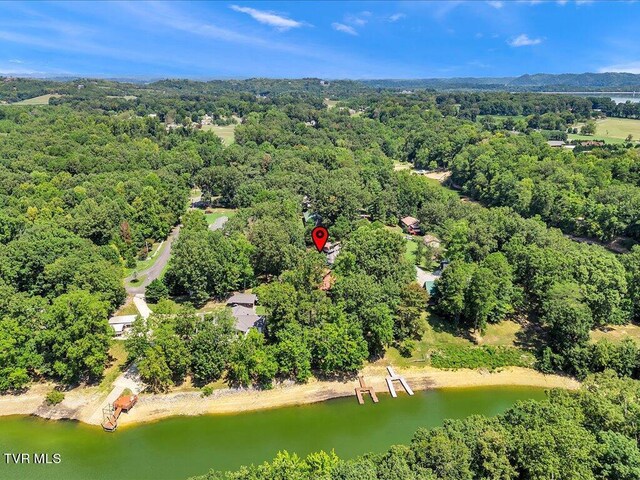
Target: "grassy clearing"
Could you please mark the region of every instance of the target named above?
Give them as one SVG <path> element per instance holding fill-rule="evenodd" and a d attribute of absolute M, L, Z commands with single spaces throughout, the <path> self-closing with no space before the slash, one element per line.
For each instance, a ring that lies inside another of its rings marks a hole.
<path fill-rule="evenodd" d="M 515 346 L 517 341 L 517 334 L 521 331 L 522 327 L 518 323 L 511 321 L 504 321 L 498 324 L 488 324 L 484 337 L 478 338 L 478 342 L 480 345 L 503 346 Z"/>
<path fill-rule="evenodd" d="M 211 213 L 205 213 L 205 217 L 209 225 L 219 218 L 225 216 L 231 218 L 236 215 L 237 211 L 236 209 L 216 208 L 211 209 L 207 210 Z"/>
<path fill-rule="evenodd" d="M 517 323 L 508 321 L 495 325 L 489 325 L 486 333 L 477 346 L 474 342 L 474 338 L 467 331 L 457 329 L 445 320 L 433 314 L 425 314 L 425 321 L 424 334 L 420 341 L 415 341 L 415 348 L 410 357 L 403 357 L 396 348 L 389 348 L 383 362 L 389 362 L 400 367 L 421 366 L 432 366 L 438 368 L 484 368 L 493 369 L 508 366 L 531 366 L 534 362 L 533 354 L 516 346 L 516 337 L 520 327 Z"/>
<path fill-rule="evenodd" d="M 207 302 L 207 303 L 197 310 L 198 313 L 207 313 L 220 310 L 220 309 L 224 309 L 226 307 L 226 303 L 212 300 L 211 300 Z"/>
<path fill-rule="evenodd" d="M 323 101 L 323 103 L 327 106 L 327 110 L 328 109 L 334 108 L 337 105 L 338 101 L 336 100 L 331 100 L 327 98 L 326 97 Z"/>
<path fill-rule="evenodd" d="M 629 134 L 633 135 L 633 141 L 640 141 L 640 120 L 617 118 L 608 118 L 596 121 L 596 131 L 595 135 L 586 136 L 578 134 L 569 134 L 568 137 L 571 140 L 603 140 L 607 143 L 616 144 L 624 143 Z M 572 127 L 580 128 L 583 124 L 577 124 Z"/>
<path fill-rule="evenodd" d="M 114 315 L 117 316 L 132 315 L 136 315 L 139 313 L 135 305 L 129 297 L 126 302 L 120 309 L 116 311 Z"/>
<path fill-rule="evenodd" d="M 202 127 L 202 130 L 207 131 L 211 131 L 215 133 L 219 137 L 220 137 L 224 145 L 228 146 L 234 142 L 234 132 L 237 124 L 230 125 L 223 126 L 213 125 L 206 125 Z"/>
<path fill-rule="evenodd" d="M 483 118 L 487 117 L 491 117 L 504 119 L 509 118 L 513 119 L 514 121 L 521 120 L 525 120 L 527 117 L 523 115 L 480 115 L 480 114 L 476 116 L 477 121 L 481 121 Z"/>
<path fill-rule="evenodd" d="M 47 94 L 43 95 L 24 100 L 19 102 L 13 103 L 13 105 L 49 105 L 49 98 L 56 98 L 62 96 L 58 94 Z"/>
<path fill-rule="evenodd" d="M 640 120 L 617 118 L 605 118 L 607 119 L 600 120 L 596 122 L 597 126 L 596 135 L 601 134 L 607 137 L 616 138 L 623 140 L 625 140 L 630 133 L 635 140 L 640 140 Z"/>
<path fill-rule="evenodd" d="M 108 354 L 112 362 L 105 370 L 103 378 L 99 386 L 100 391 L 107 392 L 112 389 L 112 385 L 118 376 L 122 373 L 123 367 L 126 363 L 127 355 L 123 341 L 112 341 Z"/>
<path fill-rule="evenodd" d="M 413 164 L 409 163 L 411 162 L 406 162 L 394 161 L 394 171 L 409 170 L 413 169 Z"/>
<path fill-rule="evenodd" d="M 629 337 L 639 342 L 640 342 L 640 325 L 634 324 L 629 324 L 627 325 L 622 325 L 608 326 L 603 329 L 599 329 L 591 331 L 591 341 L 596 342 L 603 339 L 606 339 L 612 342 L 617 343 Z"/>
<path fill-rule="evenodd" d="M 593 135 L 568 134 L 568 140 L 601 140 L 608 144 L 624 144 L 625 142 L 623 139 L 606 136 L 597 133 Z"/>

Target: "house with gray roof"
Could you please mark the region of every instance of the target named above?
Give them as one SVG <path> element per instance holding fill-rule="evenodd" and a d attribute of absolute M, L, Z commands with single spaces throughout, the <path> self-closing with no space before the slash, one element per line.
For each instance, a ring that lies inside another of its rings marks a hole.
<path fill-rule="evenodd" d="M 255 305 L 258 297 L 254 294 L 242 293 L 236 293 L 227 300 L 227 307 L 231 308 L 231 313 L 235 320 L 235 329 L 246 334 L 252 328 L 257 328 L 261 333 L 264 329 L 265 321 L 263 316 L 256 313 Z"/>
<path fill-rule="evenodd" d="M 257 301 L 257 297 L 255 294 L 243 293 L 234 293 L 227 301 L 227 305 L 232 306 L 243 306 L 251 308 L 255 307 Z"/>

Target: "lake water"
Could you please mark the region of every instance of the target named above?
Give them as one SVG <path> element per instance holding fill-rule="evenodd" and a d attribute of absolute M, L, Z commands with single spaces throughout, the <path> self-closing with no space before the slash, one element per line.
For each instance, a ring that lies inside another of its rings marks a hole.
<path fill-rule="evenodd" d="M 342 458 L 351 458 L 369 451 L 380 452 L 395 444 L 409 442 L 416 428 L 438 426 L 447 418 L 462 418 L 473 414 L 498 415 L 519 400 L 544 398 L 544 389 L 515 387 L 491 387 L 487 388 L 435 390 L 418 392 L 412 398 L 401 393 L 397 399 L 381 394 L 379 404 L 358 405 L 354 397 L 343 398 L 315 404 L 240 414 L 191 417 L 176 417 L 145 425 L 121 428 L 116 433 L 105 433 L 101 429 L 74 422 L 47 421 L 36 417 L 0 417 L 0 453 L 60 453 L 63 461 L 56 465 L 6 465 L 4 455 L 0 459 L 0 479 L 15 480 L 121 480 L 126 479 L 183 480 L 190 476 L 205 473 L 211 468 L 234 469 L 243 464 L 259 463 L 270 459 L 283 448 L 302 455 L 315 451 L 333 449 Z"/>

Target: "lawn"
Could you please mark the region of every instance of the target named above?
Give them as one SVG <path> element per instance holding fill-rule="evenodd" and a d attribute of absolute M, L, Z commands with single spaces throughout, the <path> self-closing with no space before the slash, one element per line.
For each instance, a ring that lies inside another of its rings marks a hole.
<path fill-rule="evenodd" d="M 586 136 L 577 134 L 569 134 L 568 137 L 571 140 L 603 140 L 607 143 L 616 144 L 624 143 L 629 134 L 633 135 L 633 139 L 636 141 L 640 140 L 640 120 L 617 118 L 606 118 L 595 122 L 597 126 L 595 135 Z M 579 129 L 581 125 L 578 124 L 574 126 Z"/>
<path fill-rule="evenodd" d="M 442 368 L 453 368 L 464 367 L 477 368 L 481 367 L 492 368 L 509 365 L 531 365 L 534 361 L 532 353 L 515 346 L 516 334 L 520 327 L 513 322 L 506 321 L 496 325 L 489 325 L 480 345 L 475 344 L 472 337 L 467 331 L 458 330 L 446 321 L 433 314 L 425 314 L 425 328 L 423 336 L 420 341 L 415 342 L 415 348 L 410 357 L 403 357 L 395 347 L 388 349 L 383 361 L 401 367 L 432 365 Z"/>
<path fill-rule="evenodd" d="M 630 324 L 626 325 L 620 325 L 608 326 L 602 329 L 591 330 L 591 341 L 596 342 L 600 340 L 605 339 L 615 343 L 619 342 L 628 337 L 640 342 L 640 326 L 636 324 Z"/>
<path fill-rule="evenodd" d="M 237 211 L 236 209 L 216 208 L 211 209 L 207 209 L 211 212 L 204 215 L 209 225 L 215 222 L 218 218 L 225 216 L 231 218 L 236 215 Z"/>
<path fill-rule="evenodd" d="M 413 169 L 413 164 L 409 162 L 394 161 L 394 171 L 409 170 Z"/>
<path fill-rule="evenodd" d="M 327 109 L 330 109 L 335 107 L 338 102 L 337 100 L 331 100 L 327 98 L 325 98 L 323 102 L 327 107 Z"/>
<path fill-rule="evenodd" d="M 593 135 L 568 134 L 568 140 L 601 140 L 608 144 L 624 144 L 625 142 L 623 139 L 606 136 L 597 133 Z"/>
<path fill-rule="evenodd" d="M 216 135 L 222 139 L 224 145 L 228 146 L 234 142 L 234 131 L 237 125 L 238 124 L 233 124 L 224 126 L 212 125 L 204 125 L 201 130 L 208 131 L 213 131 Z"/>
<path fill-rule="evenodd" d="M 134 315 L 138 315 L 139 312 L 138 312 L 137 308 L 131 299 L 132 298 L 128 298 L 124 305 L 119 308 L 114 314 L 114 316 Z"/>
<path fill-rule="evenodd" d="M 124 342 L 116 340 L 112 340 L 108 353 L 110 358 L 110 365 L 105 369 L 102 381 L 100 382 L 99 389 L 104 392 L 111 391 L 113 383 L 122 372 L 122 367 L 126 364 L 127 354 L 125 347 Z"/>
<path fill-rule="evenodd" d="M 13 105 L 48 105 L 50 98 L 60 97 L 62 95 L 56 94 L 47 94 L 43 95 L 24 100 L 19 102 L 13 103 Z"/>

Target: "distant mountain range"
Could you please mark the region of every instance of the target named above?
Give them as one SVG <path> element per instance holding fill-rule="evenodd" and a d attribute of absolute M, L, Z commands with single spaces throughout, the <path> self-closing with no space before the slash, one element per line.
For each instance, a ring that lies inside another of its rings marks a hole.
<path fill-rule="evenodd" d="M 251 91 L 258 93 L 293 91 L 302 91 L 317 93 L 347 90 L 351 92 L 364 92 L 373 89 L 408 91 L 423 89 L 440 91 L 465 90 L 528 92 L 640 92 L 640 74 L 607 72 L 603 73 L 559 74 L 527 74 L 516 77 L 472 77 L 409 79 L 334 80 L 322 80 L 318 78 L 286 79 L 266 78 L 200 80 L 147 78 L 137 77 L 102 78 L 97 81 L 125 82 L 133 84 L 194 90 L 214 93 L 220 90 Z M 17 77 L 29 78 L 31 82 L 81 82 L 91 80 L 85 76 L 51 76 L 47 77 L 31 74 Z M 3 75 L 14 79 L 15 75 Z M 0 73 L 0 79 L 4 76 Z"/>
<path fill-rule="evenodd" d="M 640 74 L 608 72 L 609 73 L 555 74 L 527 74 L 516 77 L 470 77 L 398 80 L 394 79 L 372 80 L 363 80 L 362 83 L 375 88 L 410 89 L 426 88 L 439 90 L 460 89 L 495 90 L 534 91 L 586 91 L 640 91 Z"/>

